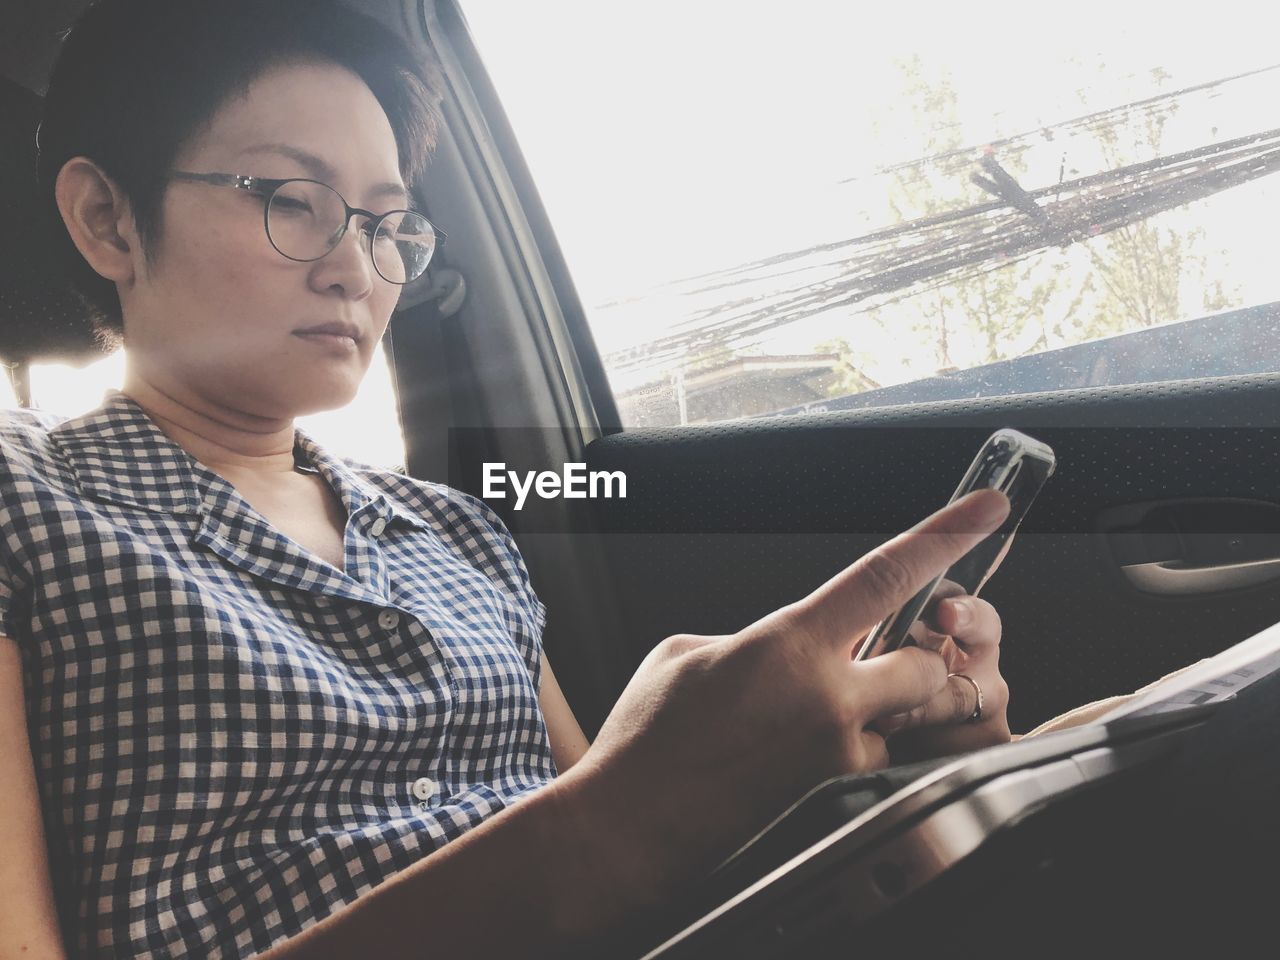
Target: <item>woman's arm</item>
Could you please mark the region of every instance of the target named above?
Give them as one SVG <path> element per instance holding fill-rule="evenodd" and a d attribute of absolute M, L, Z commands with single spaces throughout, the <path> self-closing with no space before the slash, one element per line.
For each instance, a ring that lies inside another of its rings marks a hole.
<path fill-rule="evenodd" d="M 579 777 L 580 768 L 514 804 L 361 897 L 351 905 L 261 955 L 259 960 L 341 960 L 364 956 L 564 957 L 631 913 L 659 902 L 662 883 L 645 890 L 642 878 L 656 868 L 643 863 L 644 847 L 625 836 L 602 843 L 594 812 L 604 806 L 588 778 Z"/>
<path fill-rule="evenodd" d="M 48 866 L 41 813 L 25 716 L 21 658 L 15 642 L 0 634 L 0 906 L 0 957 L 22 957 L 31 960 L 62 960 L 66 955 L 61 941 Z"/>
<path fill-rule="evenodd" d="M 1009 512 L 1006 498 L 988 491 L 959 501 L 869 554 L 808 595 L 730 636 L 675 635 L 663 641 L 642 661 L 586 755 L 565 774 L 400 873 L 344 909 L 266 953 L 270 960 L 378 955 L 569 956 L 620 922 L 682 898 L 743 842 L 814 785 L 834 775 L 880 767 L 888 760 L 884 740 L 870 728 L 875 720 L 927 703 L 947 686 L 946 665 L 939 653 L 907 647 L 864 662 L 851 662 L 855 641 L 998 526 Z M 958 718 L 973 712 L 974 703 L 956 703 Z"/>
<path fill-rule="evenodd" d="M 1168 674 L 1130 694 L 1119 695 L 1088 703 L 1057 716 L 1035 728 L 1025 736 L 1039 735 L 1086 724 L 1100 718 L 1115 709 L 1179 676 L 1204 662 L 1203 659 Z"/>
<path fill-rule="evenodd" d="M 872 722 L 930 701 L 947 686 L 946 662 L 935 652 L 909 647 L 858 664 L 850 660 L 855 641 L 1004 521 L 1006 499 L 990 492 L 959 501 L 859 560 L 808 595 L 730 636 L 677 635 L 662 642 L 642 662 L 587 753 L 567 772 L 265 955 L 273 960 L 381 955 L 568 956 L 622 922 L 685 896 L 728 855 L 812 786 L 836 775 L 883 766 L 888 753 Z M 61 957 L 22 701 L 17 647 L 5 640 L 0 752 L 0 882 L 5 932 L 18 955 Z M 967 716 L 975 705 L 956 703 L 957 717 Z"/>
<path fill-rule="evenodd" d="M 541 674 L 540 707 L 543 714 L 557 771 L 562 775 L 580 760 L 590 746 L 558 684 L 547 658 L 543 655 L 541 661 Z"/>

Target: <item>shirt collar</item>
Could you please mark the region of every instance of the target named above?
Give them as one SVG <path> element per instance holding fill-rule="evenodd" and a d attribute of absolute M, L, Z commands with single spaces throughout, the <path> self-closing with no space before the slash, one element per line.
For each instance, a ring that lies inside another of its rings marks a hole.
<path fill-rule="evenodd" d="M 60 449 L 85 494 L 100 499 L 175 514 L 199 514 L 203 497 L 194 477 L 198 462 L 160 430 L 134 400 L 121 392 L 110 389 L 104 396 L 103 405 L 86 414 L 67 420 L 50 431 L 51 440 Z"/>
<path fill-rule="evenodd" d="M 343 460 L 329 452 L 301 428 L 295 427 L 294 459 L 296 467 L 303 473 L 319 473 L 341 497 L 349 515 L 370 503 L 376 504 L 376 512 L 402 521 L 419 529 L 431 529 L 430 524 L 373 485 L 366 476 Z"/>
<path fill-rule="evenodd" d="M 199 515 L 210 501 L 209 492 L 227 482 L 202 464 L 164 433 L 133 398 L 115 389 L 106 391 L 102 406 L 86 414 L 66 421 L 51 430 L 49 434 L 70 465 L 82 490 L 91 497 L 176 515 Z M 424 530 L 431 525 L 372 485 L 370 481 L 295 425 L 294 459 L 303 472 L 320 474 L 339 495 L 349 515 L 366 507 Z"/>

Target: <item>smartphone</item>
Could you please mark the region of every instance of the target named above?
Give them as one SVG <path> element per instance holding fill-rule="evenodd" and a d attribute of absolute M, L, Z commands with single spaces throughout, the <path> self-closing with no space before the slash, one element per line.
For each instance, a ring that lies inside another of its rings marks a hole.
<path fill-rule="evenodd" d="M 997 431 L 984 443 L 949 502 L 953 502 L 978 489 L 995 488 L 1006 494 L 1011 504 L 1010 513 L 1001 526 L 920 591 L 898 610 L 877 624 L 853 656 L 854 661 L 864 660 L 901 647 L 908 641 L 910 629 L 923 613 L 941 583 L 949 581 L 948 594 L 976 596 L 1009 550 L 1016 531 L 1038 493 L 1055 469 L 1056 461 L 1053 450 L 1042 442 L 1016 430 L 1006 428 Z"/>

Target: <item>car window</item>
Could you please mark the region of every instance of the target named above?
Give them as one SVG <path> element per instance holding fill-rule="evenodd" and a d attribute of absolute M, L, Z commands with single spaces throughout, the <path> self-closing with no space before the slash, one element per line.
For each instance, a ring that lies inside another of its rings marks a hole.
<path fill-rule="evenodd" d="M 1271 267 L 1271 223 L 1280 209 L 1280 137 L 1268 107 L 1280 98 L 1280 56 L 1252 5 L 1227 1 L 1210 17 L 1170 17 L 1143 5 L 1083 2 L 1058 11 L 1050 27 L 1030 26 L 1024 4 L 915 5 L 862 6 L 805 0 L 786 5 L 668 0 L 626 5 L 560 0 L 518 6 L 498 0 L 461 0 L 464 13 L 540 192 L 586 311 L 625 425 L 672 424 L 881 404 L 1280 370 L 1280 274 Z"/>
<path fill-rule="evenodd" d="M 381 345 L 354 400 L 343 408 L 296 418 L 296 423 L 334 454 L 373 466 L 404 470 L 405 447 L 397 411 L 395 394 Z M 120 387 L 124 376 L 125 350 L 121 349 L 81 369 L 61 364 L 32 364 L 30 370 L 31 395 L 34 407 L 72 417 L 89 411 L 100 405 L 104 390 Z M 13 407 L 18 403 L 7 376 L 0 387 L 0 406 Z"/>

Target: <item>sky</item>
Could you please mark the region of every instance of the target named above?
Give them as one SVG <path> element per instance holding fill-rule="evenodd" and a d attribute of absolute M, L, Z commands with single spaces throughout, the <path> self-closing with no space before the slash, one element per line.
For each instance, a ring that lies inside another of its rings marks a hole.
<path fill-rule="evenodd" d="M 460 0 L 473 35 L 520 142 L 603 352 L 648 339 L 680 311 L 665 283 L 826 239 L 855 237 L 884 222 L 883 183 L 872 174 L 887 163 L 917 157 L 924 132 L 901 102 L 904 60 L 916 56 L 928 76 L 948 76 L 960 96 L 959 131 L 967 144 L 1034 128 L 1157 92 L 1150 71 L 1163 68 L 1173 89 L 1280 62 L 1280 51 L 1257 3 L 1221 0 L 1207 17 L 1203 5 L 1095 2 L 1040 6 L 1023 2 L 863 4 L 792 0 L 786 5 L 756 0 L 655 0 L 626 4 L 612 0 Z M 1267 226 L 1280 212 L 1276 188 L 1269 181 L 1201 211 L 1250 298 L 1280 298 Z M 310 427 L 349 455 L 384 463 L 397 458 L 398 433 L 370 430 L 390 404 L 390 385 L 379 364 L 354 408 L 317 417 Z M 118 358 L 84 371 L 35 370 L 36 396 L 57 397 L 61 408 L 92 407 L 121 368 Z M 1224 126 L 1261 130 L 1280 127 L 1280 96 L 1204 108 L 1223 111 Z M 802 353 L 849 321 L 829 318 L 779 332 L 771 348 Z M 889 337 L 862 346 L 888 355 L 902 346 Z"/>

